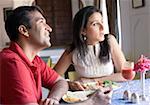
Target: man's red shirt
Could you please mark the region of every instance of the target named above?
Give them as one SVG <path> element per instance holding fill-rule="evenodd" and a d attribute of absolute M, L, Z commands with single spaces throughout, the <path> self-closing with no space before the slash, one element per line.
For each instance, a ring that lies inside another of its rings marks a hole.
<path fill-rule="evenodd" d="M 57 79 L 58 75 L 55 71 L 48 67 L 46 64 L 40 57 L 36 56 L 31 63 L 24 53 L 20 46 L 17 43 L 13 42 L 10 46 L 9 48 L 5 48 L 1 53 L 0 51 L 0 104 L 20 104 L 31 103 L 35 103 L 39 102 L 42 97 L 42 86 L 50 89 L 54 84 L 54 81 Z"/>

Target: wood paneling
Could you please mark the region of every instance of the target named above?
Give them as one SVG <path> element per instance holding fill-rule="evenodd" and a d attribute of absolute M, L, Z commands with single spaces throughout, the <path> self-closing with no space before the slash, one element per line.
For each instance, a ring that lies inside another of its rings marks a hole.
<path fill-rule="evenodd" d="M 53 31 L 51 37 L 52 46 L 64 46 L 70 44 L 72 40 L 72 13 L 71 4 L 71 0 L 64 0 L 66 1 L 62 0 L 36 0 L 36 4 L 40 6 L 44 11 L 45 12 L 45 16 L 49 25 L 52 27 Z"/>

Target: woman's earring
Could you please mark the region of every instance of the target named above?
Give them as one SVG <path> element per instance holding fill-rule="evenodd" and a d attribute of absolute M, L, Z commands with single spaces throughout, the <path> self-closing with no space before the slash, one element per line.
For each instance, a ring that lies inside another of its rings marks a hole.
<path fill-rule="evenodd" d="M 86 40 L 87 39 L 86 36 L 83 36 L 83 40 Z"/>
<path fill-rule="evenodd" d="M 82 37 L 84 41 L 87 39 L 85 35 L 82 34 Z"/>

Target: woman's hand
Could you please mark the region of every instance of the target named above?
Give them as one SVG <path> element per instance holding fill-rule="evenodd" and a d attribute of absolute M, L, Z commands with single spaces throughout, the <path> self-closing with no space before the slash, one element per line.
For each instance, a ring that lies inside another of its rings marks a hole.
<path fill-rule="evenodd" d="M 84 85 L 81 85 L 83 84 L 78 81 L 68 81 L 69 87 L 71 90 L 85 90 L 85 89 Z"/>

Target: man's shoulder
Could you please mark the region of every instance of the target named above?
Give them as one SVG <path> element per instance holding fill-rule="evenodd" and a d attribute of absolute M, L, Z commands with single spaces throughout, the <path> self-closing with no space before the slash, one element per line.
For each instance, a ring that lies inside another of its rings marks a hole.
<path fill-rule="evenodd" d="M 8 60 L 15 59 L 16 57 L 16 59 L 20 57 L 14 52 L 8 49 L 3 49 L 0 53 L 0 58 L 3 60 Z"/>

